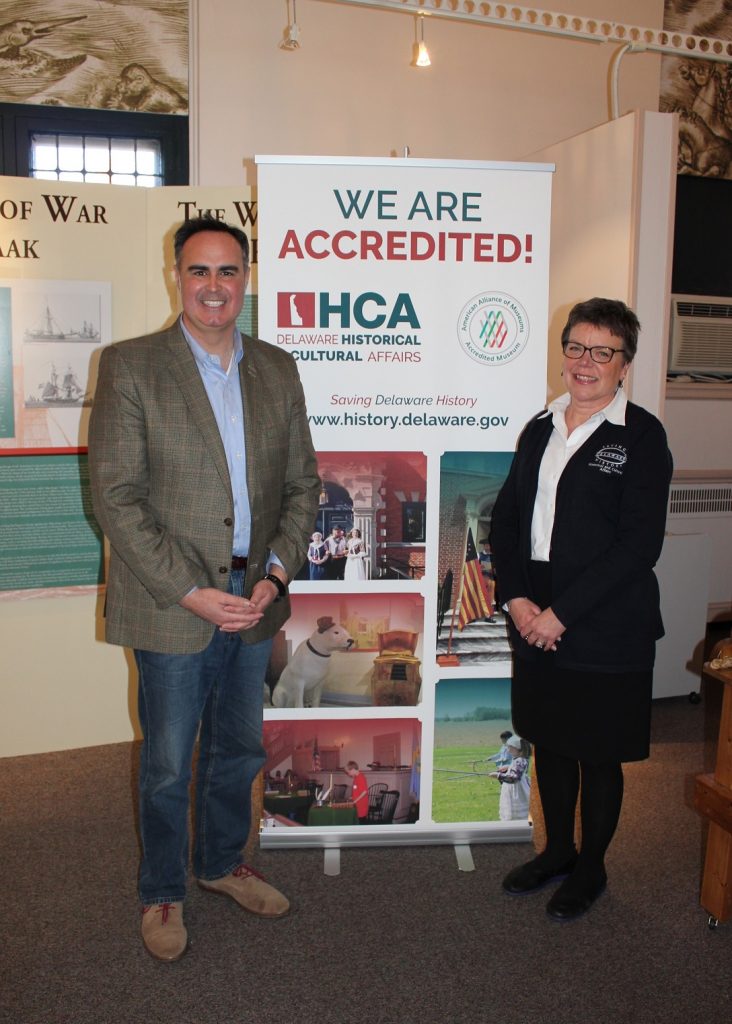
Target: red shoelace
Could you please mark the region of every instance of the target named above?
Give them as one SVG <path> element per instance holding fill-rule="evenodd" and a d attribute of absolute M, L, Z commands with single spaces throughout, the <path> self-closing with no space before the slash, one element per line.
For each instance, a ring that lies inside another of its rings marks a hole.
<path fill-rule="evenodd" d="M 176 909 L 173 903 L 166 902 L 161 904 L 144 906 L 142 911 L 144 915 L 154 908 L 156 913 L 161 913 L 162 917 L 162 922 L 163 926 L 167 923 L 169 915 L 172 910 Z"/>
<path fill-rule="evenodd" d="M 262 874 L 244 864 L 241 864 L 232 870 L 232 875 L 238 878 L 245 878 L 251 876 L 255 877 L 262 881 L 267 881 Z"/>

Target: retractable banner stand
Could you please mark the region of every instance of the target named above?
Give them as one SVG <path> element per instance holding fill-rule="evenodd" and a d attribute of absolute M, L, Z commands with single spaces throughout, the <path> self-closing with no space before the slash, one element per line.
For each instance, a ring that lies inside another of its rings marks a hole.
<path fill-rule="evenodd" d="M 293 615 L 277 639 L 267 685 L 264 845 L 327 846 L 398 843 L 508 841 L 529 837 L 528 805 L 534 762 L 526 742 L 507 750 L 504 740 L 513 733 L 510 705 L 510 655 L 503 612 L 487 539 L 491 509 L 510 465 L 519 431 L 545 401 L 551 165 L 258 156 L 259 336 L 291 353 L 299 363 L 322 484 L 320 503 L 303 569 L 292 586 Z"/>

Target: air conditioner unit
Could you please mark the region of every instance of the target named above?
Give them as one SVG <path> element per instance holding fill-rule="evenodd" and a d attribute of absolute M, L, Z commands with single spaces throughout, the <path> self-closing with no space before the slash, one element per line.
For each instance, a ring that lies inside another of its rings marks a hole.
<path fill-rule="evenodd" d="M 687 374 L 732 375 L 732 298 L 713 297 L 672 294 L 671 327 L 671 341 L 669 349 L 669 372 Z"/>

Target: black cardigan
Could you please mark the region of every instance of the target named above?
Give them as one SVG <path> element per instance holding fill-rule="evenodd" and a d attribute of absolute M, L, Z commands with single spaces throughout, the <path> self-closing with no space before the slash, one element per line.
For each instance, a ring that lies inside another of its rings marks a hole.
<path fill-rule="evenodd" d="M 550 550 L 552 587 L 551 608 L 566 628 L 553 659 L 558 667 L 613 672 L 652 668 L 655 641 L 663 635 L 658 586 L 653 569 L 662 548 L 672 464 L 663 427 L 656 417 L 629 401 L 623 427 L 605 420 L 570 458 L 559 480 Z M 502 601 L 532 596 L 528 570 L 531 550 L 531 524 L 541 461 L 553 428 L 552 415 L 543 412 L 529 422 L 522 432 L 510 472 L 493 508 L 490 541 Z M 509 616 L 509 628 L 515 654 L 537 661 L 547 655 L 528 646 L 519 636 Z"/>

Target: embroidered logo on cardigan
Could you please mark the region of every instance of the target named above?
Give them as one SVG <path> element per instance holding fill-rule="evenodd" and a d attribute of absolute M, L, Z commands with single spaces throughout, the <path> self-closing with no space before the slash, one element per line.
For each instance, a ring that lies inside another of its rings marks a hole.
<path fill-rule="evenodd" d="M 589 468 L 597 468 L 602 472 L 607 474 L 622 475 L 624 467 L 627 461 L 628 457 L 626 449 L 619 445 L 607 445 L 598 450 L 594 456 L 594 460 L 589 463 Z"/>

